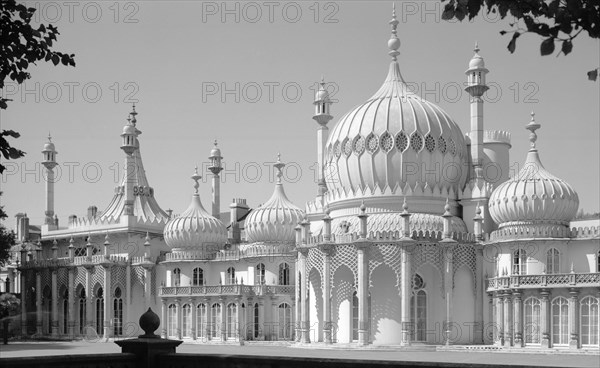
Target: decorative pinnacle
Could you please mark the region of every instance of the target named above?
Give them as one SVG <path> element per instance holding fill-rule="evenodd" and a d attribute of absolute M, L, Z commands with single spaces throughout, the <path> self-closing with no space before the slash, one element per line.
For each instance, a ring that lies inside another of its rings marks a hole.
<path fill-rule="evenodd" d="M 48 137 L 48 142 L 52 142 L 52 139 L 50 131 L 49 130 Z"/>
<path fill-rule="evenodd" d="M 109 240 L 109 235 L 107 230 L 105 237 L 105 240 L 104 245 L 110 245 Z"/>
<path fill-rule="evenodd" d="M 277 183 L 280 184 L 281 182 L 281 178 L 283 175 L 282 170 L 284 166 L 285 168 L 285 163 L 282 163 L 280 159 L 280 153 L 278 153 L 277 156 L 277 161 L 274 165 L 274 166 L 278 171 L 276 175 L 277 175 Z"/>
<path fill-rule="evenodd" d="M 144 246 L 149 246 L 151 245 L 150 242 L 149 232 L 146 233 L 146 234 Z"/>
<path fill-rule="evenodd" d="M 194 184 L 195 194 L 198 194 L 199 183 L 198 182 L 202 177 L 202 176 L 198 174 L 197 167 L 196 165 L 194 173 L 190 178 L 196 182 Z"/>
<path fill-rule="evenodd" d="M 135 125 L 137 121 L 136 118 L 137 113 L 135 107 L 135 103 L 133 103 L 132 108 L 132 112 L 130 114 L 132 117 L 131 122 Z"/>
<path fill-rule="evenodd" d="M 476 215 L 481 215 L 481 211 L 482 213 L 481 209 L 480 204 L 481 203 L 477 202 L 476 211 Z"/>
<path fill-rule="evenodd" d="M 531 132 L 529 136 L 529 137 L 531 148 L 530 150 L 534 150 L 537 148 L 536 147 L 535 143 L 537 139 L 537 134 L 534 132 L 541 127 L 541 125 L 535 122 L 535 114 L 533 110 L 531 113 L 531 121 L 527 124 L 525 128 Z"/>
<path fill-rule="evenodd" d="M 53 245 L 52 249 L 57 249 L 57 245 L 58 243 L 56 239 L 53 240 Z"/>
<path fill-rule="evenodd" d="M 449 204 L 449 200 L 447 197 L 446 200 L 444 208 L 445 212 L 444 212 L 443 216 L 451 216 L 450 210 L 451 208 Z"/>
<path fill-rule="evenodd" d="M 73 248 L 74 246 L 74 240 L 72 235 L 69 241 L 69 248 Z"/>
<path fill-rule="evenodd" d="M 361 206 L 359 207 L 361 211 L 362 214 L 364 214 L 366 210 L 366 208 L 364 200 L 364 198 L 361 203 Z"/>
<path fill-rule="evenodd" d="M 216 148 L 218 144 L 217 139 L 215 139 L 213 145 L 214 143 L 215 148 Z"/>
<path fill-rule="evenodd" d="M 403 206 L 402 206 L 404 213 L 407 213 L 408 211 L 408 207 L 406 199 L 406 197 L 404 197 L 403 202 Z"/>
<path fill-rule="evenodd" d="M 400 46 L 400 41 L 397 36 L 397 26 L 400 22 L 396 19 L 395 4 L 393 2 L 393 7 L 392 18 L 389 22 L 392 28 L 392 34 L 388 43 L 388 48 L 391 50 L 387 53 L 392 57 L 393 62 L 397 61 L 397 56 L 400 54 L 398 50 Z"/>
<path fill-rule="evenodd" d="M 476 40 L 474 51 L 476 54 L 480 51 L 478 44 L 478 43 Z"/>

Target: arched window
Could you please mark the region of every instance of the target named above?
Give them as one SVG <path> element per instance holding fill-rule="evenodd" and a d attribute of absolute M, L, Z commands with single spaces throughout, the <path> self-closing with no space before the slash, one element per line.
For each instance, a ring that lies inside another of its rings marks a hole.
<path fill-rule="evenodd" d="M 231 303 L 227 305 L 227 338 L 230 339 L 236 338 L 237 334 L 237 329 L 238 325 L 237 320 L 237 306 L 235 303 Z"/>
<path fill-rule="evenodd" d="M 559 252 L 556 248 L 552 248 L 547 251 L 546 273 L 551 274 L 558 273 L 560 272 L 559 259 Z"/>
<path fill-rule="evenodd" d="M 266 271 L 265 265 L 263 263 L 259 263 L 256 267 L 255 272 L 255 285 L 261 285 L 265 283 L 265 279 Z"/>
<path fill-rule="evenodd" d="M 181 275 L 181 271 L 179 268 L 175 268 L 172 273 L 172 286 L 180 286 Z"/>
<path fill-rule="evenodd" d="M 352 327 L 352 338 L 353 342 L 358 340 L 359 318 L 359 302 L 356 291 L 354 291 L 352 297 L 352 322 L 353 320 Z"/>
<path fill-rule="evenodd" d="M 85 288 L 82 288 L 79 295 L 79 328 L 80 334 L 83 334 L 86 323 L 86 295 Z"/>
<path fill-rule="evenodd" d="M 553 300 L 551 305 L 552 321 L 552 345 L 567 345 L 569 342 L 569 332 L 568 309 L 568 300 L 563 297 L 558 297 Z"/>
<path fill-rule="evenodd" d="M 427 296 L 425 290 L 421 289 L 419 290 L 415 290 L 411 298 L 410 309 L 411 307 L 411 321 L 414 328 L 414 337 L 415 341 L 426 341 L 427 319 Z"/>
<path fill-rule="evenodd" d="M 116 336 L 121 336 L 123 333 L 123 306 L 122 293 L 120 287 L 117 287 L 114 292 L 113 307 L 113 312 L 114 334 Z"/>
<path fill-rule="evenodd" d="M 173 337 L 177 337 L 177 308 L 175 304 L 170 304 L 168 307 L 168 311 L 167 332 L 168 336 Z"/>
<path fill-rule="evenodd" d="M 214 303 L 211 307 L 211 337 L 214 338 L 220 338 L 221 336 L 221 325 L 222 321 L 221 312 L 221 305 L 218 303 Z"/>
<path fill-rule="evenodd" d="M 541 305 L 540 300 L 534 297 L 529 297 L 531 298 L 526 299 L 524 305 L 524 320 L 525 324 L 524 327 L 525 343 L 534 344 L 540 344 L 541 338 Z"/>
<path fill-rule="evenodd" d="M 193 285 L 195 286 L 199 286 L 204 285 L 204 281 L 203 270 L 202 268 L 194 268 L 193 271 Z"/>
<path fill-rule="evenodd" d="M 95 300 L 96 306 L 96 331 L 99 335 L 103 335 L 104 319 L 104 300 L 103 289 L 104 288 L 100 287 L 97 289 L 96 296 L 96 302 Z"/>
<path fill-rule="evenodd" d="M 283 263 L 279 265 L 279 285 L 290 285 L 290 268 L 288 264 L 287 263 Z"/>
<path fill-rule="evenodd" d="M 183 337 L 186 337 L 191 338 L 192 336 L 192 324 L 191 305 L 189 304 L 184 304 L 182 308 L 182 322 L 183 324 L 182 329 Z"/>
<path fill-rule="evenodd" d="M 279 314 L 278 324 L 279 322 L 279 340 L 290 340 L 292 336 L 292 328 L 293 330 L 292 321 L 292 310 L 290 305 L 286 303 L 281 303 L 278 308 Z"/>
<path fill-rule="evenodd" d="M 228 284 L 232 285 L 236 283 L 235 276 L 235 268 L 233 267 L 229 267 L 227 270 L 227 284 Z"/>
<path fill-rule="evenodd" d="M 68 291 L 66 288 L 63 293 L 63 322 L 63 334 L 68 334 L 68 308 L 69 310 L 68 303 Z"/>
<path fill-rule="evenodd" d="M 590 296 L 585 296 L 580 303 L 580 328 L 581 344 L 585 346 L 591 346 L 589 345 L 599 346 L 599 331 L 600 327 L 599 322 L 599 303 L 597 298 Z"/>
<path fill-rule="evenodd" d="M 522 249 L 518 249 L 513 252 L 513 274 L 516 275 L 526 275 L 527 273 L 527 256 L 526 251 Z"/>
<path fill-rule="evenodd" d="M 207 319 L 207 315 L 206 304 L 202 303 L 196 307 L 196 322 L 197 324 L 196 329 L 197 333 L 197 337 L 202 338 L 206 338 L 208 337 L 206 331 Z"/>
<path fill-rule="evenodd" d="M 258 338 L 258 337 L 260 333 L 260 329 L 259 310 L 259 304 L 257 303 L 255 303 L 254 308 L 254 322 L 253 324 L 254 338 Z"/>

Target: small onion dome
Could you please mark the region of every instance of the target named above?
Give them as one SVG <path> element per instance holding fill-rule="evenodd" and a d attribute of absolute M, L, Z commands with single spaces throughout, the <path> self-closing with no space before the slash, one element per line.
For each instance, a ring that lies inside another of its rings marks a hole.
<path fill-rule="evenodd" d="M 210 157 L 219 157 L 221 156 L 221 152 L 217 145 L 218 145 L 217 140 L 215 140 L 213 144 L 214 144 L 214 146 L 211 150 L 210 153 Z"/>
<path fill-rule="evenodd" d="M 53 142 L 50 140 L 52 139 L 50 133 L 48 136 L 48 140 L 44 145 L 43 151 L 41 152 L 51 152 L 55 151 L 55 146 Z"/>
<path fill-rule="evenodd" d="M 136 131 L 137 131 L 136 127 L 132 124 L 126 124 L 123 128 L 123 135 L 136 135 Z"/>
<path fill-rule="evenodd" d="M 475 53 L 475 54 L 469 63 L 469 69 L 481 69 L 485 68 L 485 65 L 484 60 L 478 53 L 480 49 L 479 48 L 477 44 L 476 44 L 474 49 Z"/>
<path fill-rule="evenodd" d="M 196 192 L 192 195 L 192 200 L 188 208 L 179 216 L 169 221 L 164 228 L 164 235 L 166 244 L 171 248 L 190 249 L 202 248 L 206 246 L 220 246 L 226 243 L 227 239 L 227 230 L 224 224 L 219 220 L 212 216 L 203 208 L 198 191 L 198 180 L 202 177 L 197 174 L 197 168 L 196 172 L 192 178 L 196 181 L 195 186 Z"/>
<path fill-rule="evenodd" d="M 324 77 L 321 78 L 320 86 L 315 95 L 315 101 L 329 101 L 329 94 L 325 85 Z"/>
<path fill-rule="evenodd" d="M 281 170 L 285 164 L 281 163 L 279 157 L 277 162 L 274 166 L 279 170 L 278 177 L 274 192 L 269 200 L 258 208 L 250 212 L 245 222 L 245 228 L 247 237 L 249 242 L 293 242 L 295 239 L 295 228 L 299 222 L 303 219 L 304 213 L 301 209 L 293 204 L 286 196 L 281 179 L 282 174 Z"/>
<path fill-rule="evenodd" d="M 530 137 L 531 147 L 528 153 L 524 166 L 515 177 L 499 186 L 493 192 L 489 201 L 489 208 L 492 219 L 498 224 L 500 228 L 542 225 L 558 225 L 567 226 L 576 214 L 579 203 L 578 195 L 569 184 L 553 175 L 545 169 L 540 160 L 535 144 L 537 137 L 535 131 L 541 126 L 535 122 L 532 112 L 532 120 L 525 128 L 531 131 Z"/>

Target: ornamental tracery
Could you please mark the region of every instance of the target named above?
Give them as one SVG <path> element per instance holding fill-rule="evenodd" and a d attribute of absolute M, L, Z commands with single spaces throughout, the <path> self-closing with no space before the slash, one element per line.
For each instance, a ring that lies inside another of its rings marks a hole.
<path fill-rule="evenodd" d="M 419 132 L 414 132 L 412 135 L 410 140 L 411 148 L 417 152 L 419 152 L 423 147 L 423 139 Z"/>
<path fill-rule="evenodd" d="M 402 131 L 397 134 L 396 139 L 396 149 L 400 151 L 400 152 L 404 152 L 408 146 L 408 138 L 405 133 Z"/>
<path fill-rule="evenodd" d="M 394 145 L 392 136 L 387 132 L 383 133 L 380 139 L 380 144 L 383 151 L 388 152 L 392 149 Z"/>

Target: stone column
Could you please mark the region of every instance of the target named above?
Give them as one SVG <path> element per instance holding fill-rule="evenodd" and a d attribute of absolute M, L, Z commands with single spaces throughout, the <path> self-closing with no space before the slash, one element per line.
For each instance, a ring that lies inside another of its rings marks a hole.
<path fill-rule="evenodd" d="M 110 338 L 111 332 L 111 312 L 112 306 L 111 299 L 112 295 L 111 288 L 111 266 L 104 266 L 104 283 L 103 290 L 104 294 L 103 305 L 103 338 L 106 342 Z"/>
<path fill-rule="evenodd" d="M 226 342 L 227 338 L 227 316 L 226 303 L 224 299 L 225 298 L 220 298 L 219 302 L 221 307 L 221 340 Z"/>
<path fill-rule="evenodd" d="M 357 298 L 358 298 L 358 346 L 364 346 L 369 344 L 369 330 L 368 311 L 368 297 L 369 277 L 368 252 L 369 243 L 365 241 L 356 244 L 357 251 L 358 273 Z"/>
<path fill-rule="evenodd" d="M 36 271 L 36 335 L 42 335 L 43 320 L 42 305 L 41 274 L 41 270 Z"/>
<path fill-rule="evenodd" d="M 323 261 L 323 281 L 323 308 L 324 330 L 323 328 L 324 336 L 324 340 L 325 344 L 332 344 L 332 338 L 333 328 L 331 318 L 331 281 L 330 274 L 331 252 L 333 245 L 329 244 L 322 247 L 322 250 L 324 254 Z"/>
<path fill-rule="evenodd" d="M 267 325 L 265 315 L 265 303 L 264 298 L 266 297 L 262 296 L 264 297 L 259 297 L 258 303 L 259 305 L 259 322 L 260 326 L 259 331 L 260 331 L 260 335 L 266 340 L 269 334 L 267 329 Z"/>
<path fill-rule="evenodd" d="M 29 297 L 29 293 L 31 292 L 31 285 L 26 285 L 25 275 L 26 271 L 21 271 L 21 286 L 20 290 L 21 294 L 21 332 L 22 336 L 27 336 L 27 311 L 26 307 L 27 301 Z"/>
<path fill-rule="evenodd" d="M 495 341 L 494 333 L 498 331 L 494 328 L 495 322 L 494 307 L 493 309 L 494 303 L 494 294 L 492 293 L 488 293 L 488 322 L 485 329 L 485 334 L 490 337 L 489 338 L 490 343 L 493 344 Z M 490 334 L 491 331 L 491 336 Z"/>
<path fill-rule="evenodd" d="M 569 317 L 570 334 L 569 349 L 579 349 L 579 305 L 578 296 L 579 292 L 576 288 L 571 288 L 569 293 L 570 293 L 569 303 L 568 307 Z"/>
<path fill-rule="evenodd" d="M 71 266 L 68 270 L 68 334 L 72 339 L 75 335 L 75 292 L 76 292 L 74 284 L 74 272 L 75 268 Z"/>
<path fill-rule="evenodd" d="M 475 315 L 474 336 L 473 341 L 476 344 L 484 344 L 484 327 L 483 308 L 485 301 L 486 303 L 483 287 L 485 281 L 483 278 L 483 248 L 481 244 L 477 244 L 475 249 L 476 257 L 476 269 L 475 276 L 476 280 Z"/>
<path fill-rule="evenodd" d="M 504 346 L 504 300 L 503 296 L 500 292 L 496 292 L 496 322 L 497 334 L 496 345 L 500 346 Z"/>
<path fill-rule="evenodd" d="M 309 294 L 307 289 L 308 285 L 306 271 L 306 258 L 308 253 L 308 249 L 302 249 L 298 251 L 299 259 L 300 282 L 301 298 L 301 308 L 300 306 L 301 314 L 301 334 L 300 343 L 310 343 L 310 331 L 309 308 Z"/>
<path fill-rule="evenodd" d="M 512 304 L 511 295 L 509 291 L 507 291 L 504 297 L 504 347 L 508 347 L 512 346 L 513 333 L 512 318 Z"/>
<path fill-rule="evenodd" d="M 451 344 L 452 321 L 453 293 L 453 247 L 456 243 L 455 241 L 449 238 L 449 233 L 445 233 L 447 238 L 443 239 L 440 245 L 444 245 L 445 249 L 444 272 L 444 293 L 446 300 L 446 310 L 445 339 L 446 347 Z"/>
<path fill-rule="evenodd" d="M 242 306 L 241 298 L 236 299 L 236 322 L 237 320 L 236 327 L 236 340 L 240 342 L 240 344 L 243 344 L 243 340 L 244 340 L 242 332 L 241 333 L 242 327 L 241 329 L 242 323 L 242 311 L 241 304 Z"/>
<path fill-rule="evenodd" d="M 180 341 L 182 339 L 183 331 L 183 316 L 181 300 L 178 297 L 176 300 L 176 318 L 177 316 L 176 325 L 177 325 L 176 332 L 177 337 Z"/>
<path fill-rule="evenodd" d="M 94 297 L 91 282 L 92 282 L 90 270 L 94 267 L 92 266 L 86 268 L 86 314 L 85 319 L 84 334 L 87 333 L 87 329 L 85 327 L 93 326 L 94 317 L 93 300 Z"/>
<path fill-rule="evenodd" d="M 193 341 L 197 340 L 197 308 L 196 310 L 197 306 L 196 300 L 195 300 L 191 298 L 190 297 L 189 302 L 191 310 L 191 331 Z"/>
<path fill-rule="evenodd" d="M 129 322 L 129 317 L 133 317 L 131 322 L 135 322 L 135 316 L 131 316 L 130 312 L 130 308 L 132 304 L 131 301 L 133 300 L 132 296 L 131 279 L 131 264 L 128 262 L 126 266 L 126 274 L 125 297 L 123 298 L 124 302 L 124 315 L 122 320 L 122 324 L 124 331 L 126 326 L 125 322 Z M 145 306 L 144 310 L 148 310 L 149 306 Z"/>
<path fill-rule="evenodd" d="M 513 290 L 513 310 L 514 330 L 514 334 L 513 345 L 516 347 L 523 347 L 523 333 L 522 310 L 522 294 L 520 290 Z"/>
<path fill-rule="evenodd" d="M 551 318 L 550 309 L 550 305 L 549 299 L 550 291 L 546 289 L 542 289 L 540 293 L 541 295 L 540 322 L 541 320 L 541 346 L 545 348 L 550 348 L 550 316 Z"/>
<path fill-rule="evenodd" d="M 162 298 L 162 316 L 161 323 L 162 327 L 161 332 L 161 337 L 165 339 L 168 337 L 167 330 L 167 303 L 166 299 Z"/>
<path fill-rule="evenodd" d="M 51 269 L 51 278 L 52 296 L 51 301 L 52 305 L 51 322 L 51 334 L 56 337 L 58 334 L 58 312 L 59 300 L 57 278 L 57 269 Z"/>
<path fill-rule="evenodd" d="M 405 243 L 402 244 L 401 253 L 402 267 L 401 292 L 401 312 L 402 334 L 402 339 L 401 344 L 404 346 L 411 346 L 411 335 L 414 327 L 411 322 L 410 303 L 412 292 L 412 257 L 414 250 L 412 242 Z"/>
<path fill-rule="evenodd" d="M 205 326 L 206 340 L 208 341 L 212 339 L 212 331 L 216 328 L 212 323 L 212 305 L 210 297 L 205 299 L 206 307 L 206 328 Z"/>

